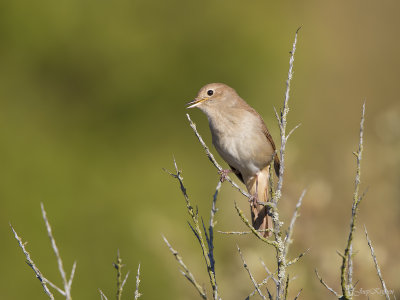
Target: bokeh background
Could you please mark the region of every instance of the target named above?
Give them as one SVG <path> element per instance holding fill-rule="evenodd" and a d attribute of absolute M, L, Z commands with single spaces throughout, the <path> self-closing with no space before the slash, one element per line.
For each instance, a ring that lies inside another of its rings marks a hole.
<path fill-rule="evenodd" d="M 288 143 L 284 197 L 281 203 L 282 216 L 288 219 L 303 188 L 308 189 L 294 235 L 292 257 L 310 247 L 308 255 L 291 270 L 291 297 L 303 287 L 302 299 L 321 299 L 331 297 L 314 276 L 315 267 L 330 285 L 339 290 L 340 259 L 335 250 L 343 250 L 348 233 L 355 169 L 354 152 L 357 146 L 362 102 L 366 100 L 365 149 L 362 170 L 362 188 L 370 188 L 361 207 L 355 241 L 355 279 L 358 287 L 366 290 L 380 287 L 362 228 L 365 223 L 373 241 L 386 283 L 400 298 L 400 206 L 399 202 L 400 130 L 399 82 L 400 76 L 400 2 L 391 0 L 303 1 L 233 0 L 229 1 L 135 0 L 100 1 L 80 0 L 0 1 L 0 217 L 1 251 L 0 294 L 2 299 L 45 299 L 42 288 L 26 264 L 9 227 L 9 221 L 24 239 L 35 261 L 45 276 L 57 283 L 61 283 L 40 212 L 40 202 L 44 203 L 68 273 L 75 259 L 77 269 L 72 291 L 74 299 L 99 299 L 99 287 L 112 299 L 115 292 L 115 271 L 112 266 L 118 248 L 131 275 L 126 287 L 126 299 L 133 298 L 134 276 L 138 263 L 142 264 L 141 289 L 144 299 L 189 299 L 199 297 L 178 271 L 178 266 L 160 237 L 163 233 L 179 252 L 200 282 L 208 282 L 200 250 L 187 224 L 188 216 L 177 183 L 161 169 L 173 169 L 173 155 L 182 171 L 189 194 L 203 216 L 208 220 L 211 198 L 219 178 L 187 123 L 185 104 L 194 97 L 200 87 L 208 82 L 223 82 L 232 86 L 262 115 L 279 146 L 278 129 L 272 108 L 282 105 L 290 50 L 296 29 L 301 25 L 290 104 L 289 127 L 303 123 Z M 260 282 L 264 277 L 259 257 L 273 270 L 274 252 L 252 238 L 217 234 L 215 238 L 217 269 L 221 295 L 226 299 L 243 299 L 253 288 L 237 254 L 236 244 L 240 245 L 251 270 Z M 217 230 L 245 230 L 233 208 L 233 199 L 248 213 L 244 199 L 224 183 L 218 202 Z M 206 117 L 197 109 L 189 112 L 209 146 L 211 142 Z M 374 294 L 371 299 L 382 299 Z"/>

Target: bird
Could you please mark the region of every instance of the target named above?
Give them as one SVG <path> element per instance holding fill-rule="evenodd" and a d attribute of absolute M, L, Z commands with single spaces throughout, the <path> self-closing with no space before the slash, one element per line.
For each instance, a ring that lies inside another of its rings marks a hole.
<path fill-rule="evenodd" d="M 232 87 L 222 83 L 210 83 L 200 89 L 195 99 L 187 104 L 187 108 L 197 107 L 207 116 L 211 133 L 213 145 L 219 154 L 231 169 L 221 171 L 222 178 L 232 171 L 246 187 L 250 195 L 250 209 L 253 227 L 265 238 L 271 237 L 273 230 L 273 225 L 271 213 L 269 207 L 261 204 L 267 202 L 268 198 L 270 166 L 273 160 L 275 172 L 279 176 L 280 161 L 276 151 L 276 146 L 262 118 L 257 111 L 244 101 Z"/>

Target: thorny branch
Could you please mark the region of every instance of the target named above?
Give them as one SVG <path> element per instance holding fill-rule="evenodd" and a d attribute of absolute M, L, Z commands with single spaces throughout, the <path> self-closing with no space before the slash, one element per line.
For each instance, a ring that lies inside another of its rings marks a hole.
<path fill-rule="evenodd" d="M 51 226 L 48 220 L 46 212 L 43 203 L 41 203 L 41 207 L 42 215 L 53 250 L 56 256 L 60 275 L 61 275 L 63 282 L 64 286 L 64 290 L 63 290 L 50 281 L 44 277 L 35 264 L 31 258 L 29 252 L 26 250 L 25 245 L 22 240 L 17 234 L 13 227 L 10 225 L 15 237 L 18 242 L 20 247 L 25 255 L 27 264 L 30 266 L 41 283 L 45 293 L 47 294 L 50 299 L 54 299 L 53 295 L 48 288 L 47 284 L 53 288 L 57 291 L 68 300 L 71 300 L 71 288 L 76 268 L 76 262 L 74 262 L 69 279 L 67 279 L 66 273 L 65 273 L 62 260 L 52 232 Z"/>
<path fill-rule="evenodd" d="M 342 291 L 344 299 L 351 299 L 353 294 L 352 273 L 352 245 L 356 222 L 357 217 L 358 207 L 362 199 L 359 195 L 360 182 L 361 178 L 361 164 L 363 149 L 363 134 L 364 130 L 365 110 L 365 101 L 362 107 L 362 114 L 361 118 L 360 127 L 359 142 L 358 151 L 353 153 L 356 157 L 356 164 L 357 164 L 355 180 L 355 187 L 353 195 L 352 213 L 351 217 L 350 228 L 349 234 L 345 250 L 342 257 L 341 276 L 341 283 Z"/>
<path fill-rule="evenodd" d="M 371 254 L 372 257 L 375 265 L 376 270 L 382 286 L 385 296 L 387 300 L 390 300 L 389 292 L 383 279 L 381 272 L 375 253 L 371 240 L 369 238 L 367 230 L 365 226 L 364 227 L 365 233 L 369 248 L 370 248 Z"/>
<path fill-rule="evenodd" d="M 187 208 L 190 216 L 193 222 L 193 226 L 190 222 L 189 225 L 197 239 L 201 247 L 203 256 L 207 267 L 207 270 L 213 292 L 213 299 L 220 299 L 218 292 L 218 287 L 216 279 L 215 270 L 215 263 L 213 250 L 214 248 L 213 242 L 214 216 L 217 211 L 216 206 L 216 202 L 219 191 L 221 187 L 221 182 L 218 183 L 215 194 L 214 194 L 212 207 L 211 212 L 209 229 L 208 234 L 205 229 L 204 222 L 201 223 L 205 232 L 205 238 L 208 246 L 206 246 L 201 229 L 200 225 L 199 218 L 197 211 L 195 212 L 190 202 L 190 200 L 185 187 L 183 183 L 183 178 L 174 159 L 175 172 L 177 173 L 172 173 L 167 171 L 171 176 L 178 180 L 183 195 L 185 199 Z M 204 294 L 205 297 L 205 291 Z"/>
<path fill-rule="evenodd" d="M 187 267 L 183 261 L 182 258 L 176 250 L 172 248 L 172 247 L 166 238 L 163 235 L 163 238 L 169 249 L 183 269 L 183 272 L 181 269 L 181 272 L 188 280 L 197 290 L 200 295 L 203 299 L 208 299 L 206 295 L 206 293 L 203 287 L 195 280 L 194 276 Z"/>

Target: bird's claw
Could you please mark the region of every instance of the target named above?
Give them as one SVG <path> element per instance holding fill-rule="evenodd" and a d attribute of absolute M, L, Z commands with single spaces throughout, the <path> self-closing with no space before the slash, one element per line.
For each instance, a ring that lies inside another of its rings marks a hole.
<path fill-rule="evenodd" d="M 225 181 L 228 176 L 229 173 L 233 171 L 229 169 L 227 170 L 223 169 L 219 171 L 218 172 L 220 176 L 220 181 L 223 182 Z"/>
<path fill-rule="evenodd" d="M 256 206 L 256 203 L 257 205 L 259 201 L 258 200 L 258 194 L 256 193 L 252 195 L 249 198 L 249 202 L 251 206 Z"/>

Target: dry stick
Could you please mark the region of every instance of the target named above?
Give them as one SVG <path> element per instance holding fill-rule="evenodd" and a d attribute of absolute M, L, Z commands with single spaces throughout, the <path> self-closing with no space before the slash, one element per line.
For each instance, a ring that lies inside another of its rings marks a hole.
<path fill-rule="evenodd" d="M 300 289 L 300 290 L 294 299 L 295 300 L 297 300 L 301 293 L 303 289 Z"/>
<path fill-rule="evenodd" d="M 75 274 L 76 266 L 76 261 L 75 261 L 72 268 L 70 276 L 68 283 L 69 287 L 71 287 L 73 279 Z"/>
<path fill-rule="evenodd" d="M 234 231 L 220 231 L 218 230 L 217 232 L 222 234 L 231 235 L 242 235 L 251 234 L 254 232 L 250 231 L 244 231 L 240 232 Z M 266 230 L 261 230 L 264 231 Z"/>
<path fill-rule="evenodd" d="M 278 246 L 277 242 L 276 241 L 272 241 L 264 237 L 252 226 L 248 220 L 244 215 L 241 209 L 238 207 L 236 202 L 234 202 L 234 204 L 238 214 L 247 227 L 251 230 L 254 235 L 262 241 L 277 248 Z"/>
<path fill-rule="evenodd" d="M 271 272 L 266 265 L 263 260 L 260 259 L 260 261 L 265 270 L 270 277 L 271 275 L 271 277 L 273 280 L 276 286 L 278 285 L 278 281 L 277 280 L 274 276 L 274 274 L 277 272 L 273 273 Z"/>
<path fill-rule="evenodd" d="M 242 235 L 253 234 L 253 232 L 251 231 L 243 231 L 239 232 L 235 231 L 220 231 L 218 230 L 217 232 L 222 234 L 231 235 Z M 266 229 L 262 230 L 256 230 L 257 232 L 262 233 L 267 232 L 265 231 L 270 231 L 270 229 Z"/>
<path fill-rule="evenodd" d="M 262 293 L 256 281 L 250 271 L 245 261 L 241 251 L 238 245 L 237 244 L 237 248 L 243 263 L 244 268 L 245 268 L 248 273 L 251 280 L 256 289 L 258 294 L 264 299 L 266 299 L 266 298 Z"/>
<path fill-rule="evenodd" d="M 47 286 L 46 283 L 50 283 L 49 282 L 42 274 L 33 261 L 30 256 L 30 253 L 26 250 L 25 245 L 27 243 L 23 243 L 21 238 L 19 237 L 14 229 L 10 223 L 10 226 L 14 234 L 15 238 L 18 242 L 19 246 L 22 250 L 26 258 L 26 262 L 32 269 L 39 280 L 43 288 L 45 293 L 47 294 L 49 298 L 53 300 L 54 296 L 50 291 Z M 60 288 L 58 290 L 62 292 Z"/>
<path fill-rule="evenodd" d="M 57 260 L 59 271 L 63 281 L 66 300 L 71 300 L 71 287 L 73 275 L 72 275 L 75 271 L 75 264 L 74 262 L 73 271 L 69 280 L 67 280 L 67 277 L 63 267 L 63 263 L 59 253 L 59 251 L 54 238 L 52 234 L 52 230 L 49 221 L 48 222 L 46 211 L 45 211 L 43 203 L 41 203 L 41 207 L 43 219 L 44 219 L 48 235 L 51 242 L 52 247 L 57 259 Z"/>
<path fill-rule="evenodd" d="M 298 211 L 302 204 L 302 201 L 305 195 L 306 191 L 304 189 L 297 203 L 289 226 L 287 230 L 286 235 L 284 240 L 285 244 L 285 253 L 283 254 L 287 255 L 288 250 L 289 246 L 292 242 L 291 237 L 292 237 L 294 225 L 299 215 Z"/>
<path fill-rule="evenodd" d="M 198 284 L 193 275 L 184 263 L 181 256 L 179 254 L 176 250 L 172 248 L 172 247 L 168 241 L 164 236 L 162 236 L 169 249 L 176 259 L 183 269 L 183 271 L 181 270 L 182 275 L 186 277 L 190 283 L 192 283 L 195 288 L 196 288 L 200 295 L 203 299 L 208 299 L 205 292 L 204 288 L 199 284 Z"/>
<path fill-rule="evenodd" d="M 183 177 L 181 176 L 181 172 L 178 167 L 174 158 L 174 163 L 176 174 L 171 173 L 166 170 L 170 175 L 179 181 L 180 186 L 183 196 L 184 196 L 189 214 L 191 217 L 194 224 L 194 228 L 189 222 L 189 224 L 201 247 L 203 256 L 207 267 L 207 271 L 213 291 L 213 299 L 219 299 L 218 292 L 218 288 L 215 276 L 214 268 L 214 264 L 210 258 L 214 259 L 210 250 L 212 251 L 213 245 L 209 243 L 209 249 L 207 250 L 201 230 L 197 212 L 195 212 L 191 204 L 185 187 L 183 183 Z M 217 196 L 220 184 L 216 192 L 215 197 Z M 206 234 L 207 243 L 210 241 Z"/>
<path fill-rule="evenodd" d="M 108 300 L 108 299 L 104 293 L 103 293 L 101 289 L 99 289 L 100 294 L 101 298 L 101 300 Z"/>
<path fill-rule="evenodd" d="M 122 269 L 124 266 L 122 263 L 122 258 L 121 260 L 119 249 L 117 252 L 117 262 L 112 264 L 117 271 L 117 289 L 116 296 L 117 300 L 120 300 L 122 296 L 124 282 L 122 280 Z"/>
<path fill-rule="evenodd" d="M 215 225 L 214 220 L 215 214 L 216 214 L 218 210 L 216 207 L 217 196 L 218 196 L 222 183 L 221 179 L 217 185 L 216 190 L 213 197 L 212 208 L 211 207 L 209 226 L 209 232 L 208 236 L 205 229 L 204 229 L 206 238 L 208 245 L 208 256 L 209 258 L 211 271 L 214 277 L 215 283 L 215 289 L 213 289 L 213 297 L 214 299 L 218 299 L 218 288 L 216 282 L 215 266 L 214 251 L 213 253 L 214 247 L 213 241 L 214 237 L 214 227 Z M 204 228 L 204 223 L 203 222 L 203 226 Z"/>
<path fill-rule="evenodd" d="M 352 278 L 352 263 L 350 262 L 352 259 L 352 245 L 358 209 L 358 207 L 362 199 L 359 195 L 359 191 L 361 172 L 361 164 L 363 148 L 363 134 L 364 130 L 365 108 L 365 101 L 362 107 L 362 113 L 360 125 L 359 144 L 357 152 L 353 152 L 356 157 L 357 166 L 355 180 L 355 187 L 353 195 L 353 201 L 350 228 L 349 234 L 347 242 L 346 247 L 342 256 L 341 277 L 341 286 L 344 299 L 352 299 L 352 289 L 353 289 L 351 280 Z"/>
<path fill-rule="evenodd" d="M 268 280 L 272 277 L 272 275 L 268 275 L 261 283 L 257 284 L 258 287 L 261 287 L 267 284 Z M 257 289 L 256 288 L 253 292 L 246 297 L 246 300 L 249 299 L 257 293 Z"/>
<path fill-rule="evenodd" d="M 300 254 L 295 258 L 287 262 L 287 266 L 293 265 L 295 263 L 301 259 L 310 249 L 309 247 L 307 250 Z"/>
<path fill-rule="evenodd" d="M 139 263 L 137 272 L 136 281 L 136 287 L 134 296 L 135 298 L 133 299 L 137 300 L 142 294 L 139 292 L 140 276 L 140 263 Z"/>
<path fill-rule="evenodd" d="M 286 81 L 286 89 L 283 107 L 279 117 L 275 109 L 275 111 L 279 124 L 281 141 L 280 154 L 280 162 L 279 177 L 276 190 L 272 195 L 272 199 L 271 201 L 276 208 L 281 196 L 281 192 L 283 184 L 283 179 L 285 163 L 285 149 L 287 140 L 292 131 L 286 136 L 287 115 L 289 111 L 289 106 L 288 106 L 290 91 L 290 85 L 293 75 L 294 57 L 296 49 L 297 39 L 299 28 L 296 32 L 292 48 L 290 55 L 288 77 Z M 276 248 L 276 254 L 278 266 L 278 274 L 277 299 L 285 299 L 286 290 L 286 253 L 286 246 L 282 238 L 281 225 L 282 227 L 277 209 L 272 209 L 272 217 L 274 228 L 275 239 L 278 246 Z"/>
<path fill-rule="evenodd" d="M 127 280 L 130 273 L 130 271 L 128 271 L 121 285 L 121 289 L 123 289 L 124 285 L 125 285 Z"/>
<path fill-rule="evenodd" d="M 364 130 L 365 110 L 365 101 L 362 107 L 362 114 L 360 123 L 360 127 L 359 142 L 358 151 L 353 153 L 356 157 L 357 169 L 356 167 L 355 185 L 355 189 L 353 194 L 352 215 L 351 214 L 350 230 L 345 250 L 343 254 L 337 253 L 342 257 L 341 274 L 341 286 L 343 295 L 341 296 L 335 291 L 327 285 L 319 275 L 316 269 L 315 271 L 318 278 L 323 285 L 336 296 L 341 299 L 352 299 L 354 287 L 352 283 L 352 274 L 353 270 L 352 263 L 352 247 L 353 237 L 355 229 L 356 219 L 359 205 L 361 201 L 365 196 L 365 192 L 359 197 L 359 191 L 361 172 L 361 164 L 363 148 L 363 134 Z"/>
<path fill-rule="evenodd" d="M 371 240 L 369 238 L 365 224 L 364 227 L 366 237 L 371 253 L 377 272 L 379 278 L 387 300 L 390 300 L 389 293 L 389 291 L 388 291 L 384 280 L 383 279 L 380 268 L 378 264 L 378 263 Z"/>
<path fill-rule="evenodd" d="M 321 283 L 326 288 L 338 298 L 341 298 L 341 296 L 334 290 L 328 286 L 319 274 L 317 270 L 318 269 L 315 269 L 315 273 L 317 277 Z"/>

